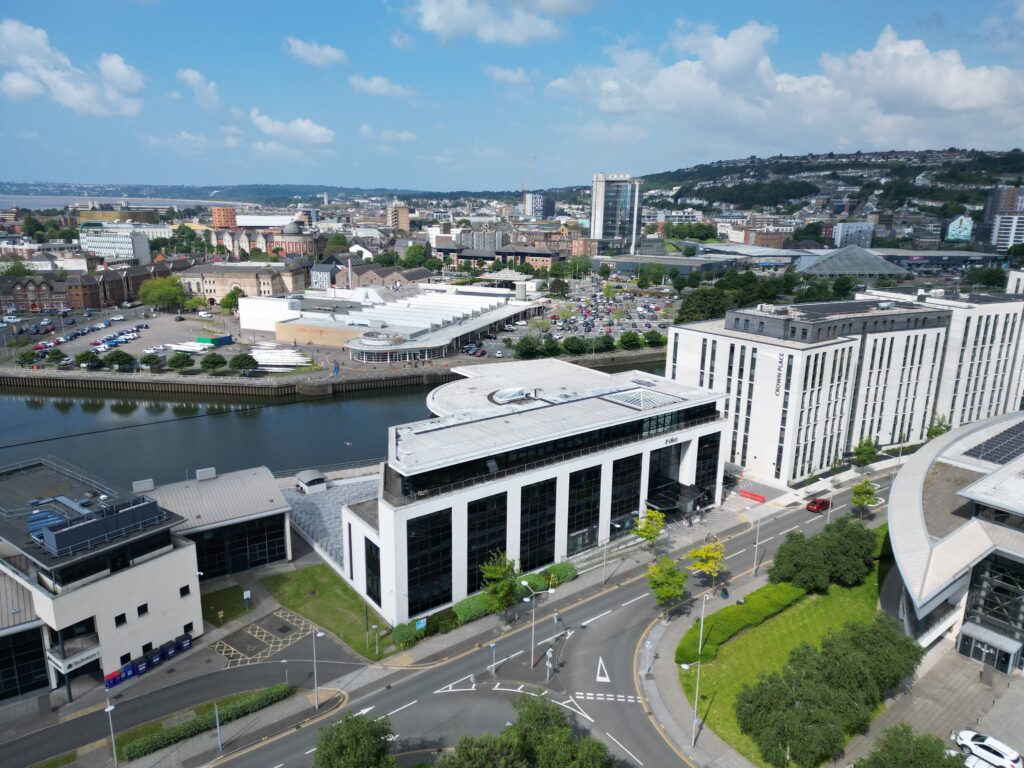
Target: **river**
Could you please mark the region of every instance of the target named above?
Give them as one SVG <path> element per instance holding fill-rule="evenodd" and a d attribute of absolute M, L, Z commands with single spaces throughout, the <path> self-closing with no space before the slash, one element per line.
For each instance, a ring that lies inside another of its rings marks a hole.
<path fill-rule="evenodd" d="M 52 396 L 12 392 L 0 393 L 0 467 L 40 456 L 54 456 L 124 487 L 136 480 L 152 479 L 159 484 L 192 477 L 196 468 L 216 467 L 220 473 L 263 464 L 278 471 L 376 459 L 387 455 L 387 427 L 430 417 L 424 401 L 431 387 L 411 387 L 319 400 L 261 401 L 167 398 L 97 397 L 94 393 Z M 662 374 L 663 362 L 637 365 L 640 370 Z"/>

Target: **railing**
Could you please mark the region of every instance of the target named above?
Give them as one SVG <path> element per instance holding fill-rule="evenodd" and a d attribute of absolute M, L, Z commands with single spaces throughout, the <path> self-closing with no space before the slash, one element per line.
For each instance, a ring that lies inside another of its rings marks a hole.
<path fill-rule="evenodd" d="M 683 423 L 643 433 L 553 456 L 506 469 L 429 489 L 424 489 L 411 494 L 397 495 L 390 493 L 385 488 L 382 492 L 383 498 L 394 506 L 401 506 L 427 498 L 454 493 L 473 486 L 589 455 L 595 453 L 646 440 L 662 435 L 684 430 L 714 422 L 727 420 L 719 413 L 712 415 L 694 418 Z"/>
<path fill-rule="evenodd" d="M 111 531 L 107 531 L 100 535 L 73 545 L 64 547 L 58 549 L 49 547 L 41 537 L 33 540 L 54 557 L 67 557 L 78 552 L 89 550 L 95 546 L 103 544 L 134 532 L 148 528 L 169 518 L 165 512 L 139 522 Z"/>
<path fill-rule="evenodd" d="M 64 652 L 61 654 L 61 649 L 59 644 L 52 645 L 48 651 L 54 658 L 62 660 L 68 660 L 99 645 L 98 633 L 92 633 L 74 637 L 64 641 Z"/>
<path fill-rule="evenodd" d="M 313 467 L 305 467 L 286 470 L 282 470 L 271 472 L 275 478 L 281 478 L 292 477 L 305 470 L 314 469 L 324 473 L 360 467 L 366 467 L 380 464 L 387 461 L 387 457 L 381 457 L 324 465 L 320 465 Z"/>

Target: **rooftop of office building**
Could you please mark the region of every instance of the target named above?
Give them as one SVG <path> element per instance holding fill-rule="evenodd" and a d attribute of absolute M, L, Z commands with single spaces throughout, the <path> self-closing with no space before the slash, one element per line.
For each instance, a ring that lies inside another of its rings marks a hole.
<path fill-rule="evenodd" d="M 398 426 L 394 430 L 395 440 L 389 447 L 390 463 L 409 473 L 421 472 L 463 460 L 482 457 L 606 427 L 704 405 L 714 405 L 725 394 L 672 382 L 659 375 L 638 371 L 607 373 L 557 360 L 548 359 L 483 365 L 452 369 L 467 378 L 440 386 L 428 395 L 427 405 L 437 418 Z"/>
<path fill-rule="evenodd" d="M 171 528 L 181 521 L 180 517 L 161 508 L 151 498 L 119 489 L 74 467 L 50 457 L 31 460 L 0 468 L 0 537 L 27 558 L 43 568 L 51 569 L 89 557 L 159 531 Z"/>
<path fill-rule="evenodd" d="M 924 311 L 937 311 L 933 308 L 928 308 L 912 301 L 900 301 L 872 298 L 860 300 L 834 301 L 781 305 L 763 304 L 753 307 L 730 310 L 730 314 L 734 314 L 794 319 L 809 322 L 817 322 L 870 316 L 916 313 Z"/>

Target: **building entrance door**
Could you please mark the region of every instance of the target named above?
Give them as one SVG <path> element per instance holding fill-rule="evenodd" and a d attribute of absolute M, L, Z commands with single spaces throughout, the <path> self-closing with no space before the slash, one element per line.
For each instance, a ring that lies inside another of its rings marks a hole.
<path fill-rule="evenodd" d="M 965 634 L 961 634 L 958 649 L 960 653 L 993 668 L 1003 674 L 1009 674 L 1015 659 L 1016 653 L 1012 654 Z"/>

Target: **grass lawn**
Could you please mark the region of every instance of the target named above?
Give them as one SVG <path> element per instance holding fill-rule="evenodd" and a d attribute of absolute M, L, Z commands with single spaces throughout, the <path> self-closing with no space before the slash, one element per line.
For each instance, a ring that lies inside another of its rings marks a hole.
<path fill-rule="evenodd" d="M 30 768 L 60 768 L 76 761 L 76 752 L 69 752 L 35 764 Z"/>
<path fill-rule="evenodd" d="M 264 585 L 284 607 L 328 630 L 338 637 L 355 652 L 369 659 L 382 658 L 395 650 L 381 643 L 381 655 L 375 658 L 372 647 L 366 649 L 365 620 L 365 603 L 328 565 L 318 564 L 293 572 L 269 576 L 261 580 Z M 387 623 L 371 610 L 369 620 L 371 627 L 375 622 L 380 628 L 388 627 Z"/>
<path fill-rule="evenodd" d="M 202 592 L 201 599 L 204 622 L 217 626 L 239 617 L 248 610 L 245 606 L 242 587 L 236 585 L 214 592 Z M 218 611 L 224 611 L 223 619 L 218 618 Z"/>
<path fill-rule="evenodd" d="M 792 649 L 805 641 L 818 647 L 825 635 L 851 622 L 870 621 L 877 609 L 879 562 L 861 585 L 853 588 L 843 588 L 833 584 L 826 595 L 810 595 L 759 626 L 740 634 L 720 647 L 717 658 L 704 664 L 701 679 L 700 715 L 711 729 L 749 760 L 759 766 L 766 766 L 754 741 L 741 732 L 735 718 L 734 707 L 735 699 L 744 684 L 754 684 L 760 675 L 778 671 L 784 666 Z M 695 666 L 687 671 L 679 670 L 680 680 L 688 699 L 693 702 L 696 677 Z M 879 533 L 879 551 L 886 539 L 884 526 Z"/>

